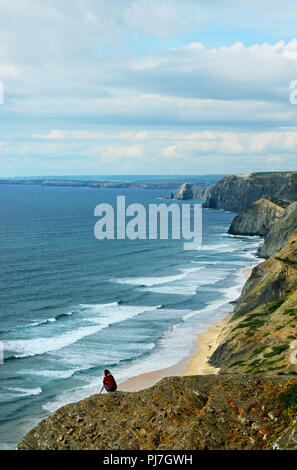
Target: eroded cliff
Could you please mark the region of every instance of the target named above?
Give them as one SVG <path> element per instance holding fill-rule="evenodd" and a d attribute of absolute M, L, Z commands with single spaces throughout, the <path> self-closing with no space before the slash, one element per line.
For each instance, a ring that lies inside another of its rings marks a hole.
<path fill-rule="evenodd" d="M 239 301 L 235 308 L 233 316 L 228 326 L 226 335 L 223 342 L 214 353 L 209 362 L 225 372 L 237 372 L 243 374 L 286 374 L 297 375 L 297 367 L 291 356 L 297 336 L 297 229 L 295 229 L 285 246 L 274 256 L 254 268 L 250 277 L 243 288 Z"/>
<path fill-rule="evenodd" d="M 244 175 L 227 175 L 214 185 L 211 188 L 207 195 L 204 207 L 208 208 L 223 209 L 238 212 L 245 210 L 250 204 L 264 197 L 273 198 L 290 202 L 297 201 L 297 172 L 276 172 L 274 173 L 252 173 Z"/>
<path fill-rule="evenodd" d="M 280 218 L 284 214 L 284 209 L 281 204 L 267 198 L 263 198 L 251 204 L 247 209 L 236 216 L 233 220 L 229 229 L 228 233 L 238 235 L 251 235 L 266 236 L 272 227 Z"/>
<path fill-rule="evenodd" d="M 258 253 L 260 257 L 267 258 L 274 255 L 284 246 L 286 242 L 289 238 L 291 234 L 297 226 L 297 202 L 294 202 L 287 207 L 284 211 L 282 216 L 276 221 L 272 224 L 271 228 L 268 233 L 264 243 L 259 249 Z"/>

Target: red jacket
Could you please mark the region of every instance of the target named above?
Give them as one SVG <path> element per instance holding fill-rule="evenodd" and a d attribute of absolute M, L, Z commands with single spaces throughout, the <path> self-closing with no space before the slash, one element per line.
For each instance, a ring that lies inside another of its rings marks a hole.
<path fill-rule="evenodd" d="M 111 375 L 104 376 L 103 380 L 103 384 L 107 384 L 107 386 L 111 389 L 116 389 L 117 387 L 116 381 L 115 381 L 114 377 L 110 374 Z"/>

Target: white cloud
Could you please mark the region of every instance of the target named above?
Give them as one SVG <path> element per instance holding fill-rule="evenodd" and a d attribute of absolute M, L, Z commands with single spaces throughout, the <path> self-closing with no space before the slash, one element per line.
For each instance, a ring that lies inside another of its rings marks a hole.
<path fill-rule="evenodd" d="M 85 130 L 70 131 L 64 130 L 52 130 L 47 134 L 36 134 L 30 137 L 34 139 L 53 140 L 76 139 L 80 140 L 87 139 L 103 139 L 110 138 L 109 135 L 97 132 L 93 132 Z"/>
<path fill-rule="evenodd" d="M 179 171 L 186 165 L 197 165 L 206 155 L 217 170 L 225 162 L 231 169 L 240 155 L 240 165 L 260 165 L 259 156 L 266 165 L 293 165 L 297 141 L 293 127 L 297 121 L 297 108 L 289 103 L 289 83 L 297 77 L 297 41 L 294 37 L 297 2 L 269 0 L 245 2 L 230 0 L 207 3 L 201 0 L 153 0 L 149 2 L 142 0 L 83 0 L 47 0 L 41 4 L 33 0 L 11 0 L 0 4 L 0 79 L 4 80 L 6 99 L 0 110 L 3 124 L 1 139 L 13 140 L 5 132 L 15 133 L 13 143 L 1 147 L 2 163 L 4 154 L 12 160 L 13 155 L 31 158 L 36 162 L 40 156 L 49 160 L 64 159 L 65 165 L 97 167 L 98 161 L 106 168 L 118 164 L 130 168 L 150 168 L 151 173 L 173 161 L 172 171 Z M 265 30 L 269 41 L 248 45 L 245 38 L 265 36 Z M 234 41 L 225 46 L 222 38 L 227 30 Z M 209 34 L 216 47 L 207 45 L 203 39 Z M 106 131 L 108 124 L 115 129 Z M 184 39 L 189 36 L 188 45 Z"/>
<path fill-rule="evenodd" d="M 242 154 L 263 155 L 270 153 L 295 153 L 297 146 L 297 129 L 281 129 L 273 131 L 257 132 L 246 132 L 238 131 L 234 132 L 210 130 L 196 131 L 177 130 L 173 131 L 165 130 L 138 130 L 119 133 L 105 133 L 80 130 L 75 131 L 53 130 L 46 135 L 36 135 L 31 138 L 43 140 L 64 140 L 63 147 L 67 148 L 67 140 L 71 148 L 75 145 L 74 141 L 79 141 L 85 155 L 101 155 L 107 157 L 118 156 L 132 157 L 147 154 L 163 155 L 167 157 L 176 157 L 181 158 L 188 155 L 217 153 L 226 155 L 231 154 L 238 155 Z M 84 140 L 106 140 L 107 144 L 93 145 L 88 147 Z M 55 148 L 59 146 L 58 142 L 54 144 L 47 144 L 47 148 Z M 44 148 L 44 144 L 37 144 L 33 146 Z M 124 140 L 127 144 L 121 145 Z M 137 144 L 132 142 L 142 142 Z"/>

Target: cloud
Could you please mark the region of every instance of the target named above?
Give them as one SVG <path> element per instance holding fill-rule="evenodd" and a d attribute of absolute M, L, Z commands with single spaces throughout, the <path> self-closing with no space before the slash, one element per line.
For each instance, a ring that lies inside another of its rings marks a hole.
<path fill-rule="evenodd" d="M 76 139 L 80 140 L 87 139 L 103 139 L 110 138 L 109 135 L 97 132 L 93 132 L 85 130 L 70 131 L 64 130 L 52 130 L 47 134 L 35 134 L 30 137 L 34 139 L 53 140 Z"/>
<path fill-rule="evenodd" d="M 175 157 L 181 158 L 197 154 L 209 154 L 214 153 L 227 155 L 232 154 L 236 155 L 245 154 L 258 155 L 286 153 L 294 153 L 297 147 L 297 129 L 281 129 L 276 131 L 254 132 L 242 132 L 219 131 L 215 130 L 191 131 L 180 130 L 176 131 L 152 130 L 143 130 L 129 131 L 122 133 L 109 133 L 91 132 L 82 130 L 72 131 L 52 130 L 46 135 L 36 135 L 31 138 L 45 140 L 64 140 L 63 145 L 66 149 L 68 140 L 71 147 L 75 146 L 74 141 L 79 140 L 84 155 L 102 155 L 106 157 L 117 156 L 123 156 L 130 157 L 153 154 L 158 156 Z M 89 147 L 85 140 L 106 140 L 107 143 Z M 46 148 L 59 146 L 58 142 L 54 144 L 47 144 Z M 35 146 L 45 148 L 44 144 L 29 144 Z M 128 143 L 123 145 L 123 140 Z M 141 142 L 136 144 L 133 142 Z"/>
<path fill-rule="evenodd" d="M 247 124 L 258 126 L 277 125 L 288 125 L 296 121 L 296 110 L 289 102 L 289 83 L 297 77 L 297 40 L 293 39 L 286 43 L 282 41 L 272 44 L 256 44 L 246 47 L 240 41 L 228 47 L 208 48 L 192 43 L 187 47 L 180 47 L 150 56 L 138 58 L 107 58 L 103 65 L 102 60 L 92 62 L 92 54 L 88 63 L 56 64 L 45 63 L 42 67 L 23 67 L 18 76 L 7 80 L 5 87 L 7 98 L 5 108 L 1 111 L 20 116 L 45 116 L 52 119 L 56 116 L 65 120 L 79 116 L 89 122 L 95 119 L 99 122 L 113 124 L 180 124 L 233 125 L 241 127 Z M 47 139 L 56 138 L 55 134 L 49 135 L 37 133 L 35 137 Z M 85 128 L 85 135 L 77 138 L 104 138 L 102 134 L 92 137 Z M 73 138 L 65 133 L 58 138 Z M 82 72 L 77 74 L 78 67 Z"/>
<path fill-rule="evenodd" d="M 109 146 L 97 146 L 91 147 L 87 149 L 83 152 L 83 155 L 88 157 L 99 156 L 106 158 L 108 158 L 110 162 L 118 162 L 120 159 L 140 157 L 143 156 L 143 145 L 121 146 L 115 146 L 111 145 Z"/>
<path fill-rule="evenodd" d="M 97 168 L 99 164 L 107 171 L 113 171 L 117 164 L 138 171 L 182 171 L 186 165 L 200 171 L 207 157 L 214 170 L 226 165 L 226 171 L 258 167 L 296 165 L 293 158 L 297 142 L 293 127 L 297 121 L 297 108 L 289 103 L 289 83 L 297 77 L 297 41 L 294 37 L 297 2 L 269 0 L 245 2 L 232 0 L 207 2 L 200 0 L 150 0 L 112 0 L 63 0 L 45 0 L 42 5 L 33 0 L 11 0 L 0 5 L 0 80 L 4 80 L 5 102 L 0 108 L 2 126 L 0 140 L 12 142 L 0 148 L 4 171 L 8 161 L 24 158 L 37 170 L 39 158 L 69 168 Z"/>

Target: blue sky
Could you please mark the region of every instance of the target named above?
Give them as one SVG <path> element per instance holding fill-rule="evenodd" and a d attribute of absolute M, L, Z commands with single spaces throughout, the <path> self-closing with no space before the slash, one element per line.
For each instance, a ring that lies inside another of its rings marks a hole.
<path fill-rule="evenodd" d="M 78 174 L 180 174 L 241 173 L 252 171 L 297 170 L 297 106 L 289 102 L 289 83 L 297 78 L 296 1 L 241 1 L 225 0 L 208 2 L 197 0 L 56 0 L 0 0 L 0 78 L 4 86 L 4 102 L 0 107 L 0 177 Z"/>

